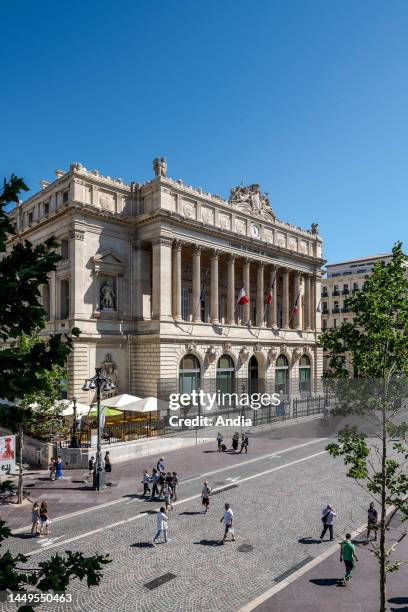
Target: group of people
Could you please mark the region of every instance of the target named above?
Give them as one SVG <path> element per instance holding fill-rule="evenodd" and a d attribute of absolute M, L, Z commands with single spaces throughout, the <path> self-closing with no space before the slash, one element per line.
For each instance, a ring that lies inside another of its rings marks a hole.
<path fill-rule="evenodd" d="M 61 479 L 63 476 L 62 470 L 63 466 L 63 463 L 61 457 L 56 457 L 58 458 L 52 458 L 49 467 L 49 476 L 52 481 L 57 479 Z"/>
<path fill-rule="evenodd" d="M 46 500 L 42 500 L 41 504 L 38 502 L 34 502 L 32 509 L 32 523 L 31 534 L 36 536 L 49 535 L 49 529 L 50 521 L 48 511 L 48 505 Z"/>
<path fill-rule="evenodd" d="M 168 521 L 169 519 L 166 506 L 161 506 L 159 511 L 156 516 L 156 522 L 157 528 L 152 544 L 154 547 L 161 535 L 163 539 L 163 543 L 167 543 L 171 541 L 167 536 L 168 528 Z M 224 509 L 225 509 L 224 513 L 219 522 L 224 522 L 224 535 L 221 541 L 221 543 L 226 541 L 228 534 L 232 535 L 230 540 L 235 541 L 234 514 L 229 503 L 225 503 Z M 205 508 L 204 513 L 208 512 L 209 502 L 209 498 L 211 493 L 211 489 L 208 485 L 208 481 L 204 481 L 204 487 L 202 493 L 202 503 Z"/>
<path fill-rule="evenodd" d="M 179 480 L 176 472 L 166 471 L 163 456 L 158 461 L 156 467 L 152 469 L 152 473 L 150 475 L 147 469 L 144 470 L 142 479 L 143 489 L 143 497 L 149 496 L 153 499 L 164 499 L 165 505 L 165 510 L 173 509 L 172 502 L 177 500 L 177 491 L 179 484 Z"/>
<path fill-rule="evenodd" d="M 247 455 L 249 442 L 249 437 L 247 432 L 241 434 L 241 445 L 239 452 L 240 455 L 244 451 Z M 223 452 L 227 451 L 227 447 L 224 442 L 224 438 L 220 431 L 219 433 L 218 431 L 217 438 L 218 452 Z M 240 434 L 237 430 L 233 435 L 231 448 L 236 454 L 238 451 L 239 442 L 240 438 Z"/>
<path fill-rule="evenodd" d="M 112 466 L 110 458 L 109 451 L 106 451 L 103 463 L 105 472 L 106 472 L 110 473 L 112 470 Z M 88 468 L 90 476 L 95 470 L 96 464 L 94 455 L 89 459 L 88 464 Z"/>
<path fill-rule="evenodd" d="M 346 539 L 340 542 L 340 562 L 344 561 L 345 567 L 345 575 L 342 581 L 344 587 L 351 579 L 354 565 L 358 560 L 355 545 L 352 541 L 352 537 L 350 533 L 346 533 Z M 337 515 L 332 506 L 329 504 L 323 509 L 321 519 L 323 524 L 323 528 L 320 537 L 320 542 L 322 542 L 325 534 L 329 530 L 330 541 L 334 540 L 333 524 L 334 519 Z M 367 533 L 365 543 L 368 543 L 371 532 L 374 532 L 374 541 L 377 541 L 378 519 L 378 513 L 373 502 L 370 503 L 367 513 Z"/>

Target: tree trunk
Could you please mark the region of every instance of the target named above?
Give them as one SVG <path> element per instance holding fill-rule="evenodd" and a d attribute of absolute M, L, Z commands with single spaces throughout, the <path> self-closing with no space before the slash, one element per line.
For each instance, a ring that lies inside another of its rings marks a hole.
<path fill-rule="evenodd" d="M 385 527 L 386 515 L 386 475 L 387 443 L 386 418 L 386 412 L 384 406 L 382 416 L 382 440 L 381 477 L 381 510 L 380 533 L 380 612 L 386 612 L 386 573 L 385 566 L 386 562 L 385 547 L 386 525 Z"/>
<path fill-rule="evenodd" d="M 19 472 L 18 483 L 17 500 L 17 504 L 23 504 L 23 431 L 21 427 L 18 432 L 19 442 Z"/>

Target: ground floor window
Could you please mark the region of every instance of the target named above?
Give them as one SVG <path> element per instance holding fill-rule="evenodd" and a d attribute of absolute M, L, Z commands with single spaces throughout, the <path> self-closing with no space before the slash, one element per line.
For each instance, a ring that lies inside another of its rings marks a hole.
<path fill-rule="evenodd" d="M 192 354 L 187 354 L 182 359 L 180 363 L 179 374 L 179 393 L 185 393 L 190 394 L 194 390 L 199 390 L 201 381 L 201 371 L 200 364 L 196 356 Z"/>
<path fill-rule="evenodd" d="M 275 392 L 281 395 L 289 395 L 289 364 L 287 359 L 284 355 L 280 355 L 276 360 L 275 373 Z"/>
<path fill-rule="evenodd" d="M 300 393 L 310 393 L 311 389 L 311 369 L 310 360 L 307 355 L 303 355 L 300 359 L 299 366 L 299 389 Z"/>

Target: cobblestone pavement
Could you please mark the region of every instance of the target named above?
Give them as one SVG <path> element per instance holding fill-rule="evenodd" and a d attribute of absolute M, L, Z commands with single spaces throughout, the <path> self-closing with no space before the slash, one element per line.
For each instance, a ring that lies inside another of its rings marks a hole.
<path fill-rule="evenodd" d="M 102 492 L 93 492 L 88 470 L 65 470 L 63 480 L 50 482 L 47 470 L 29 470 L 24 480 L 25 490 L 29 497 L 24 506 L 20 507 L 13 504 L 1 505 L 1 517 L 14 529 L 25 527 L 29 523 L 31 503 L 37 500 L 47 499 L 51 504 L 51 512 L 53 518 L 73 512 L 87 509 L 96 505 L 120 499 L 129 494 L 134 494 L 140 490 L 140 482 L 143 469 L 155 467 L 158 456 L 148 456 L 113 465 L 113 471 L 105 478 L 109 484 Z M 293 423 L 283 426 L 260 428 L 251 435 L 249 454 L 251 458 L 260 456 L 300 442 L 306 442 L 312 438 L 326 435 L 327 431 L 317 420 L 304 423 Z M 178 471 L 180 478 L 184 479 L 216 469 L 223 465 L 233 465 L 236 461 L 233 455 L 225 454 L 222 465 L 220 464 L 215 442 L 194 446 L 165 453 L 165 460 L 168 467 Z M 226 444 L 231 441 L 225 436 Z"/>
<path fill-rule="evenodd" d="M 53 551 L 80 550 L 87 554 L 110 553 L 114 562 L 106 567 L 100 587 L 89 590 L 78 582 L 72 584 L 74 602 L 69 606 L 42 606 L 39 610 L 68 610 L 96 612 L 132 610 L 154 612 L 169 611 L 236 610 L 270 588 L 276 578 L 308 557 L 315 557 L 330 544 L 315 542 L 321 528 L 320 513 L 326 503 L 331 502 L 339 513 L 335 532 L 340 536 L 364 523 L 366 513 L 367 499 L 355 484 L 344 476 L 344 467 L 341 460 L 334 460 L 324 452 L 325 440 L 295 439 L 268 440 L 268 433 L 251 446 L 258 446 L 258 456 L 232 455 L 205 452 L 208 448 L 199 447 L 200 465 L 207 468 L 197 472 L 198 465 L 183 464 L 183 472 L 194 474 L 180 486 L 180 500 L 170 513 L 169 526 L 170 542 L 153 548 L 150 544 L 155 530 L 155 515 L 147 513 L 158 508 L 157 502 L 141 501 L 135 496 L 110 506 L 54 522 L 50 538 L 32 539 L 18 533 L 10 542 L 12 549 L 32 553 L 29 565 L 34 566 Z M 220 520 L 226 500 L 230 503 L 234 511 L 236 523 L 236 542 L 219 543 L 223 530 Z M 208 477 L 212 486 L 222 490 L 212 497 L 209 515 L 202 515 L 199 496 L 204 474 L 215 470 L 220 470 Z M 150 583 L 170 573 L 168 581 L 153 589 Z M 298 447 L 285 453 L 287 447 Z"/>

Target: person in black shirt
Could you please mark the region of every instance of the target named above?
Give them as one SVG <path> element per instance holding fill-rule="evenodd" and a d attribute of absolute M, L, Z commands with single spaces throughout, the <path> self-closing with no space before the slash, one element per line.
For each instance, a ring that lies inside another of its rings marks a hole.
<path fill-rule="evenodd" d="M 378 515 L 377 511 L 374 506 L 374 502 L 371 502 L 368 509 L 368 521 L 367 532 L 366 543 L 368 543 L 369 537 L 371 531 L 374 531 L 374 539 L 376 542 L 377 538 L 377 531 L 378 527 L 377 525 L 378 519 Z"/>

